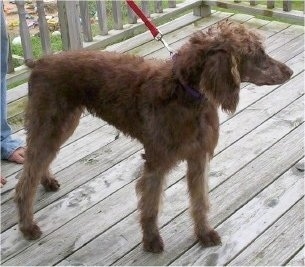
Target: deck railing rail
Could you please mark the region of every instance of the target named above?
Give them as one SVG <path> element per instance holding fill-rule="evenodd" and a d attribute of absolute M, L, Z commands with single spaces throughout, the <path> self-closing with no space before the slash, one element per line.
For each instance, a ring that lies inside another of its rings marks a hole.
<path fill-rule="evenodd" d="M 89 1 L 70 0 L 66 1 L 58 0 L 57 5 L 59 24 L 63 50 L 88 49 L 102 49 L 109 45 L 134 36 L 146 30 L 145 26 L 137 17 L 133 11 L 129 8 L 124 0 L 107 1 L 103 0 L 92 1 L 96 3 L 96 15 L 98 23 L 98 35 L 94 36 L 91 23 L 91 18 L 89 12 Z M 167 19 L 184 14 L 185 11 L 193 9 L 194 15 L 202 17 L 210 15 L 212 6 L 237 10 L 244 13 L 264 15 L 272 17 L 292 19 L 304 24 L 304 12 L 294 10 L 291 0 L 279 1 L 273 1 L 267 0 L 265 5 L 261 5 L 262 1 L 210 1 L 194 0 L 174 1 L 168 1 L 168 8 L 164 8 L 164 1 L 149 1 L 137 1 L 146 15 L 152 19 L 155 23 L 162 22 Z M 33 59 L 33 52 L 30 33 L 27 23 L 25 4 L 25 0 L 15 0 L 19 17 L 19 28 L 23 52 L 23 60 Z M 36 4 L 38 19 L 39 32 L 43 54 L 52 54 L 50 36 L 50 32 L 47 21 L 45 11 L 45 7 L 46 1 L 40 0 L 35 0 Z M 9 68 L 8 83 L 27 78 L 28 72 L 24 66 L 14 68 L 13 61 L 14 56 L 10 49 L 9 58 Z M 127 11 L 128 21 L 124 24 L 122 11 L 124 6 Z M 275 2 L 282 2 L 282 8 L 275 7 Z M 109 28 L 108 19 L 113 19 L 113 27 Z M 149 8 L 150 4 L 154 8 Z M 111 7 L 109 11 L 109 4 Z M 149 12 L 153 9 L 152 13 Z"/>
<path fill-rule="evenodd" d="M 229 1 L 203 1 L 211 6 L 215 6 L 223 8 L 236 10 L 243 13 L 254 15 L 259 15 L 281 19 L 286 19 L 292 22 L 296 22 L 296 23 L 304 25 L 304 16 L 305 10 L 301 11 L 294 9 L 293 2 L 290 0 L 283 0 L 279 1 L 271 0 L 264 1 L 258 0 L 243 1 L 239 0 Z"/>
<path fill-rule="evenodd" d="M 94 1 L 96 5 L 96 15 L 98 23 L 98 35 L 94 36 L 91 23 L 91 18 L 89 12 L 89 1 L 78 1 L 74 0 L 62 1 L 58 0 L 57 5 L 59 24 L 59 29 L 62 41 L 62 48 L 65 52 L 66 50 L 87 49 L 102 49 L 109 45 L 136 35 L 146 30 L 145 26 L 128 6 L 124 0 L 107 1 L 103 0 Z M 200 0 L 190 0 L 180 1 L 177 5 L 176 1 L 168 1 L 167 8 L 164 7 L 164 1 L 149 1 L 136 1 L 140 6 L 146 15 L 156 23 L 162 22 L 175 16 L 178 16 L 188 10 L 193 10 L 194 15 L 201 16 L 210 14 L 210 7 L 206 5 Z M 24 61 L 33 59 L 33 52 L 30 33 L 27 21 L 27 14 L 25 8 L 25 0 L 17 0 L 16 2 L 19 18 L 19 28 Z M 44 6 L 46 1 L 40 0 L 36 0 L 36 5 L 38 18 L 39 32 L 43 54 L 46 55 L 52 53 L 50 37 L 50 31 L 48 28 Z M 10 49 L 9 58 L 9 73 L 13 73 L 20 68 L 14 68 L 12 60 L 14 56 Z M 127 24 L 123 24 L 123 12 L 127 10 L 128 19 Z M 109 19 L 113 20 L 113 27 L 109 28 Z M 153 8 L 153 13 L 149 12 Z M 112 7 L 109 11 L 109 5 Z M 152 8 L 148 6 L 154 5 Z"/>

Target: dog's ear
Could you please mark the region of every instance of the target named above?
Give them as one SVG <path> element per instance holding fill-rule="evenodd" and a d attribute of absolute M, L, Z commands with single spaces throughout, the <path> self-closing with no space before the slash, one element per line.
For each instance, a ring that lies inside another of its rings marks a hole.
<path fill-rule="evenodd" d="M 204 88 L 203 89 L 208 98 L 216 104 L 221 106 L 224 111 L 232 113 L 236 110 L 239 101 L 240 81 L 240 77 L 236 58 L 224 49 L 216 49 L 208 52 L 203 68 L 203 71 L 201 75 L 200 88 Z"/>

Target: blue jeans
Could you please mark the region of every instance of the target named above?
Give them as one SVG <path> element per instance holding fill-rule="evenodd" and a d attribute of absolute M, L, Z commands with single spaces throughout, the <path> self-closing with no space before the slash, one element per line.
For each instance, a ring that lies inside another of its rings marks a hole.
<path fill-rule="evenodd" d="M 7 90 L 6 81 L 6 77 L 8 66 L 8 38 L 6 30 L 6 26 L 4 16 L 3 6 L 0 2 L 1 16 L 1 40 L 0 38 L 1 46 L 1 115 L 0 113 L 1 119 L 1 159 L 8 159 L 15 150 L 22 146 L 22 141 L 11 137 L 12 132 L 10 127 L 7 121 L 7 101 L 6 96 Z"/>

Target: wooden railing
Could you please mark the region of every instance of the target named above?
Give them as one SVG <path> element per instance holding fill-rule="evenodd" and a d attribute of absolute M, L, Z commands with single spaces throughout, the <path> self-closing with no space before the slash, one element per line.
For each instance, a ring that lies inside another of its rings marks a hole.
<path fill-rule="evenodd" d="M 94 37 L 89 14 L 89 1 L 74 1 L 68 0 L 66 1 L 57 1 L 58 16 L 63 50 L 90 49 L 100 49 L 104 48 L 108 45 L 133 36 L 147 30 L 143 24 L 137 17 L 133 11 L 129 8 L 124 0 L 107 1 L 103 0 L 94 1 L 96 4 L 96 13 L 98 22 L 99 34 Z M 149 6 L 151 1 L 137 1 L 146 15 L 151 18 L 156 23 L 169 19 L 188 10 L 194 10 L 194 15 L 202 16 L 210 14 L 210 6 L 203 6 L 202 0 L 189 0 L 179 1 L 178 5 L 175 1 L 168 1 L 168 8 L 164 8 L 164 1 L 153 1 L 153 11 L 151 15 Z M 23 57 L 25 61 L 33 58 L 33 53 L 30 34 L 26 19 L 25 2 L 24 0 L 15 1 L 18 10 L 19 20 L 20 34 L 23 52 Z M 40 37 L 43 54 L 52 54 L 51 48 L 50 35 L 45 14 L 43 0 L 36 0 Z M 13 73 L 15 70 L 12 64 L 12 54 L 10 51 L 9 62 L 9 73 Z M 127 24 L 123 24 L 123 16 L 122 12 L 123 8 L 127 13 L 128 19 Z M 113 28 L 109 28 L 108 23 L 109 19 L 113 20 Z M 112 8 L 110 12 L 106 12 L 106 6 L 110 4 Z"/>
<path fill-rule="evenodd" d="M 258 0 L 243 1 L 237 0 L 232 1 L 203 1 L 211 6 L 215 6 L 223 8 L 236 10 L 243 13 L 254 15 L 261 15 L 281 19 L 287 19 L 289 22 L 304 25 L 304 11 L 298 11 L 294 9 L 293 4 L 291 0 L 275 0 L 277 1 L 271 0 L 264 1 Z M 276 7 L 276 3 L 281 5 L 281 7 Z"/>
<path fill-rule="evenodd" d="M 147 30 L 145 26 L 127 5 L 124 0 L 107 1 L 103 0 L 96 0 L 96 14 L 98 21 L 98 34 L 94 36 L 89 14 L 89 1 L 68 0 L 66 1 L 58 0 L 57 5 L 59 22 L 62 44 L 62 50 L 89 49 L 102 49 L 109 45 L 136 35 Z M 179 15 L 188 10 L 193 10 L 194 15 L 201 17 L 210 15 L 212 6 L 236 10 L 244 13 L 264 15 L 272 17 L 292 19 L 304 24 L 304 12 L 293 10 L 292 2 L 288 0 L 282 1 L 272 1 L 268 0 L 265 5 L 260 5 L 261 1 L 206 1 L 198 0 L 168 1 L 168 8 L 164 8 L 164 1 L 137 1 L 146 15 L 152 19 L 157 24 L 173 17 Z M 33 53 L 30 34 L 26 19 L 25 0 L 15 0 L 18 9 L 20 33 L 22 43 L 23 55 L 24 60 L 33 59 Z M 52 53 L 50 35 L 45 14 L 45 2 L 42 0 L 36 0 L 39 30 L 40 37 L 43 54 L 48 54 Z M 26 79 L 28 75 L 28 69 L 23 66 L 16 68 L 13 67 L 12 53 L 10 53 L 9 60 L 9 68 L 8 83 Z M 124 9 L 128 19 L 124 25 L 122 10 Z M 282 8 L 275 7 L 275 2 L 282 2 Z M 110 18 L 113 22 L 113 28 L 109 27 L 108 22 Z M 108 12 L 106 9 L 108 4 Z"/>

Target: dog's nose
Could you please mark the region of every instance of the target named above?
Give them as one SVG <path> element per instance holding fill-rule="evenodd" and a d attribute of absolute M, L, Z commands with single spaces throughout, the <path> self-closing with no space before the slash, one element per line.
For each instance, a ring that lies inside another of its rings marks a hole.
<path fill-rule="evenodd" d="M 288 80 L 293 74 L 293 70 L 289 67 L 287 65 L 283 64 L 282 67 L 282 71 L 285 77 L 286 76 Z"/>
<path fill-rule="evenodd" d="M 293 70 L 291 68 L 287 67 L 288 69 L 289 76 L 290 78 L 293 74 Z"/>

